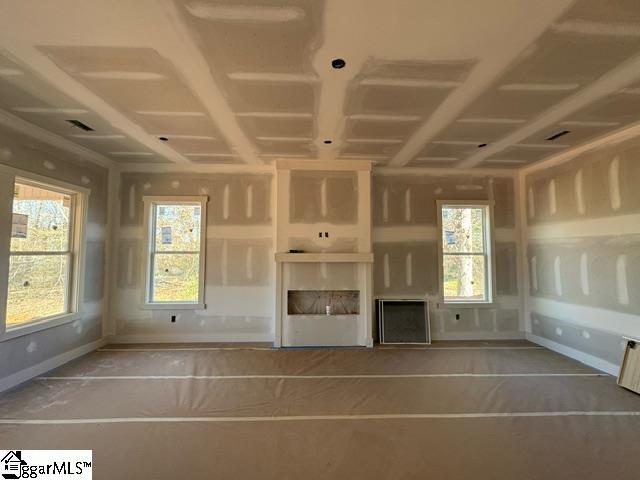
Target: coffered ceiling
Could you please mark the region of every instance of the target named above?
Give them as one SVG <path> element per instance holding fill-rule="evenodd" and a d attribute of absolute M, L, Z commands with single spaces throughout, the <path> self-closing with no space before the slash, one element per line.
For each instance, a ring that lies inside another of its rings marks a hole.
<path fill-rule="evenodd" d="M 186 168 L 219 164 L 268 164 L 275 158 L 370 159 L 385 167 L 519 168 L 634 124 L 640 111 L 640 3 L 636 0 L 446 0 L 174 0 L 111 0 L 105 3 L 76 0 L 0 0 L 0 116 L 19 119 L 131 168 L 161 164 L 177 164 Z"/>

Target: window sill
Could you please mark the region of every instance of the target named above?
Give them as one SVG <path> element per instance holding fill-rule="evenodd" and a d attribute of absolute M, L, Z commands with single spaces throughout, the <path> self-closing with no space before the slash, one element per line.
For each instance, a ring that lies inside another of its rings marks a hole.
<path fill-rule="evenodd" d="M 142 304 L 140 308 L 146 310 L 202 310 L 206 308 L 206 304 L 202 303 L 145 303 L 147 304 Z"/>
<path fill-rule="evenodd" d="M 30 322 L 7 330 L 0 334 L 0 342 L 6 341 L 12 339 L 31 334 L 44 330 L 70 323 L 80 318 L 81 316 L 79 312 L 73 312 Z"/>

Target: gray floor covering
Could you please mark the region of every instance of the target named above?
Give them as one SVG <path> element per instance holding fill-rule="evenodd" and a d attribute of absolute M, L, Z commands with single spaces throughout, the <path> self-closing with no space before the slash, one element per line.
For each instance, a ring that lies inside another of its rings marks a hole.
<path fill-rule="evenodd" d="M 573 479 L 638 478 L 640 459 L 640 396 L 617 387 L 614 378 L 550 351 L 526 342 L 441 342 L 427 348 L 328 349 L 295 349 L 273 350 L 259 346 L 241 348 L 207 345 L 108 346 L 0 395 L 0 447 L 5 448 L 38 449 L 93 449 L 95 479 L 148 479 L 203 478 L 214 479 L 426 479 Z"/>

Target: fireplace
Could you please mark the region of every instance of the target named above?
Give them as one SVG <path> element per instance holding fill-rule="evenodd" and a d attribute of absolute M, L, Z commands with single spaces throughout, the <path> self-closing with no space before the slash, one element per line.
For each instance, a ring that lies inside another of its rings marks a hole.
<path fill-rule="evenodd" d="M 359 315 L 360 311 L 360 294 L 359 290 L 288 290 L 287 295 L 287 315 Z"/>

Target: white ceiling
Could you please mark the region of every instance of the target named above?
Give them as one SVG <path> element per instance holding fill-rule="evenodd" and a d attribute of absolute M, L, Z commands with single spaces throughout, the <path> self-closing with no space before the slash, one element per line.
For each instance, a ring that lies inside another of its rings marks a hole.
<path fill-rule="evenodd" d="M 16 117 L 129 167 L 176 163 L 187 168 L 224 163 L 263 165 L 279 157 L 333 159 L 361 158 L 376 160 L 379 165 L 461 168 L 479 167 L 517 168 L 570 149 L 637 122 L 640 109 L 640 2 L 636 0 L 392 0 L 149 0 L 93 2 L 82 0 L 0 0 L 0 113 L 6 118 Z M 85 133 L 65 120 L 77 119 L 95 129 Z M 347 65 L 339 70 L 330 66 L 333 58 L 343 58 Z M 570 132 L 552 141 L 546 138 L 565 130 Z"/>

